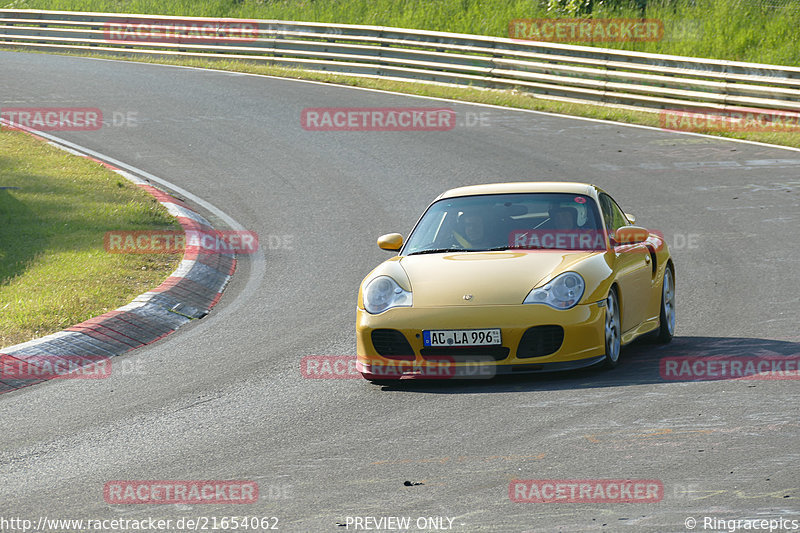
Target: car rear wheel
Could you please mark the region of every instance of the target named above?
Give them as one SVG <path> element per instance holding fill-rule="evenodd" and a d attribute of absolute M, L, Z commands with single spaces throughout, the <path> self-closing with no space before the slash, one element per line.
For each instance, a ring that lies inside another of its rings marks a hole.
<path fill-rule="evenodd" d="M 661 305 L 659 321 L 660 325 L 656 339 L 660 343 L 669 343 L 672 339 L 674 334 L 676 322 L 675 297 L 675 286 L 674 273 L 671 265 L 668 264 L 665 270 L 663 283 Z"/>
<path fill-rule="evenodd" d="M 609 368 L 614 368 L 618 364 L 621 347 L 620 316 L 619 306 L 616 289 L 612 287 L 606 300 L 605 327 L 605 354 L 604 367 Z"/>

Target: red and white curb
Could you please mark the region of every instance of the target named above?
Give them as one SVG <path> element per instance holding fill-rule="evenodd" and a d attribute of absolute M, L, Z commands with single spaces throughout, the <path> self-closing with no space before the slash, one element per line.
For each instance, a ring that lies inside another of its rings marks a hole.
<path fill-rule="evenodd" d="M 129 304 L 56 333 L 2 349 L 0 356 L 0 394 L 42 382 L 48 377 L 37 378 L 29 374 L 25 379 L 19 379 L 14 372 L 5 372 L 10 367 L 19 367 L 47 360 L 50 365 L 62 358 L 74 368 L 76 361 L 89 365 L 96 363 L 98 357 L 110 358 L 159 340 L 190 321 L 204 317 L 219 300 L 235 269 L 236 259 L 233 253 L 205 253 L 187 245 L 183 259 L 177 269 L 159 286 L 138 296 Z M 31 132 L 26 132 L 69 153 L 90 159 L 112 170 L 151 194 L 176 218 L 185 231 L 214 231 L 211 223 L 184 203 L 140 178 L 105 162 L 41 137 Z"/>

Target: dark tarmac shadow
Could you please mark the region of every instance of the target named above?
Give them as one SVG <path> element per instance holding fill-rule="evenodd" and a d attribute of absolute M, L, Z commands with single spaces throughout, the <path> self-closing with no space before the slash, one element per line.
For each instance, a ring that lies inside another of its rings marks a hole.
<path fill-rule="evenodd" d="M 780 367 L 790 371 L 788 376 L 782 379 L 800 379 L 797 365 L 800 358 L 800 343 L 756 338 L 710 337 L 675 337 L 670 344 L 663 345 L 650 343 L 646 340 L 637 340 L 622 349 L 619 365 L 613 369 L 604 369 L 598 366 L 578 370 L 549 373 L 502 375 L 487 379 L 403 379 L 379 386 L 384 390 L 443 394 L 508 393 L 523 391 L 536 391 L 612 387 L 648 384 L 682 382 L 702 382 L 732 379 L 746 379 L 756 382 L 765 378 L 743 378 L 721 377 L 722 360 L 729 364 L 734 361 L 741 363 L 741 369 L 745 370 L 748 362 L 777 359 L 793 356 L 793 367 Z M 693 370 L 692 365 L 698 358 L 702 363 Z M 705 370 L 717 376 L 701 375 Z M 709 361 L 716 361 L 712 366 L 707 365 Z M 379 387 L 366 382 L 365 386 Z"/>

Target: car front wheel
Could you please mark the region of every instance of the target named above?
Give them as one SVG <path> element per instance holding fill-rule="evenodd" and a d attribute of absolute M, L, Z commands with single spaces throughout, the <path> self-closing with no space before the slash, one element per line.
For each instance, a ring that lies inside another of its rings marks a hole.
<path fill-rule="evenodd" d="M 605 327 L 605 355 L 604 366 L 607 368 L 614 368 L 618 364 L 621 347 L 620 316 L 618 299 L 616 289 L 612 287 L 606 300 Z"/>
<path fill-rule="evenodd" d="M 663 283 L 660 314 L 659 321 L 660 325 L 656 339 L 660 343 L 668 343 L 672 340 L 675 330 L 676 321 L 675 300 L 675 280 L 672 266 L 668 264 L 665 270 Z"/>

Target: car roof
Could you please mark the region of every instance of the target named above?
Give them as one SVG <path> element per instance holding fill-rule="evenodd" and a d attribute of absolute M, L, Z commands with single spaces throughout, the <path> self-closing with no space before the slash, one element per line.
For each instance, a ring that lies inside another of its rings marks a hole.
<path fill-rule="evenodd" d="M 602 190 L 591 184 L 575 182 L 552 182 L 534 181 L 532 182 L 517 182 L 495 183 L 465 186 L 447 190 L 440 195 L 436 200 L 447 198 L 478 195 L 495 194 L 530 193 L 557 193 L 580 194 L 588 195 L 596 198 Z"/>

